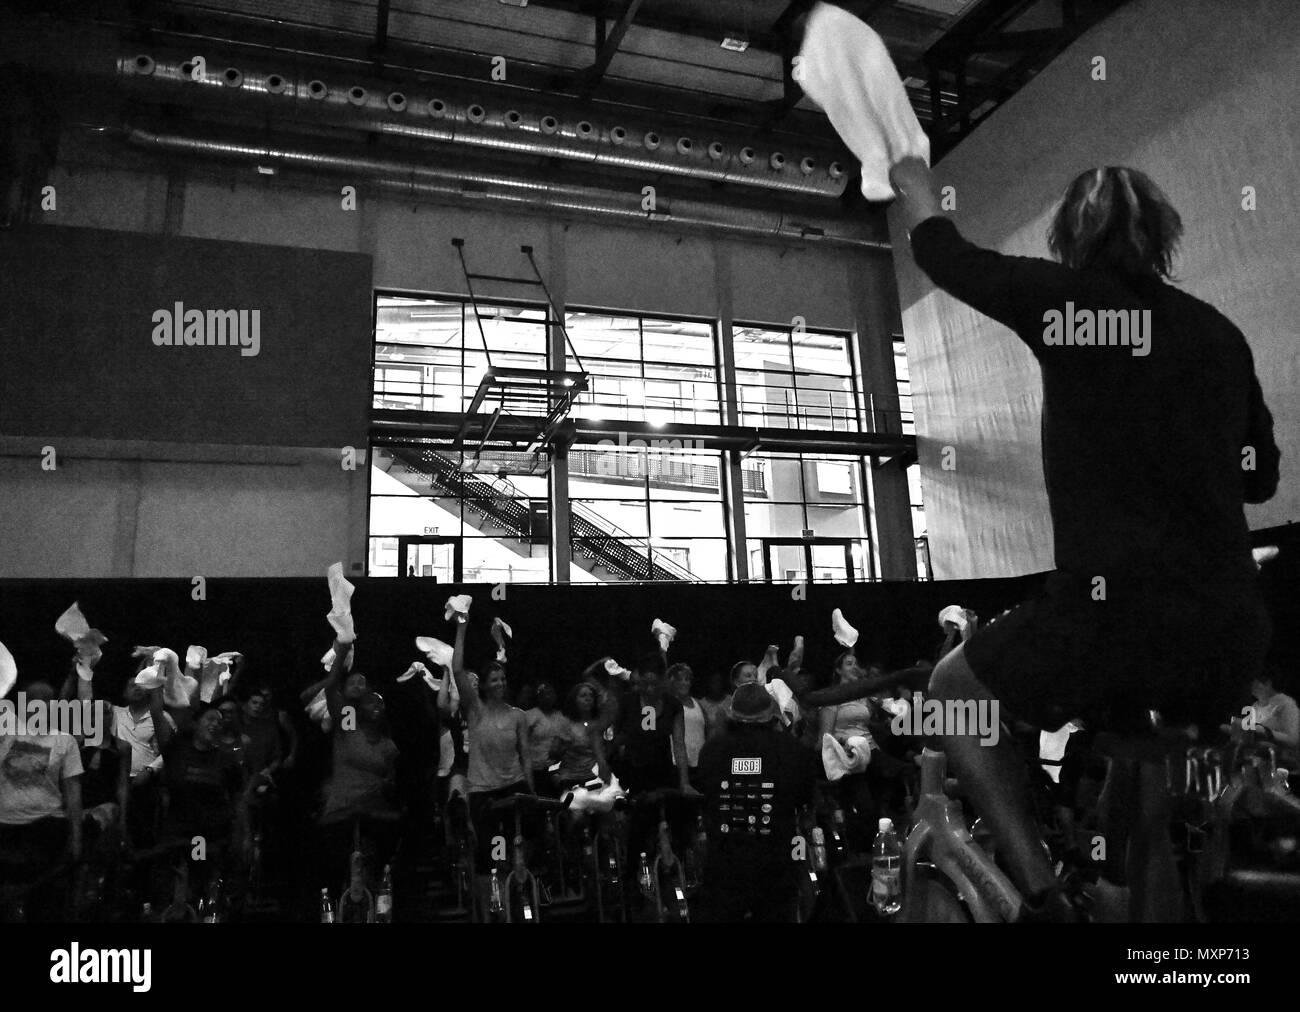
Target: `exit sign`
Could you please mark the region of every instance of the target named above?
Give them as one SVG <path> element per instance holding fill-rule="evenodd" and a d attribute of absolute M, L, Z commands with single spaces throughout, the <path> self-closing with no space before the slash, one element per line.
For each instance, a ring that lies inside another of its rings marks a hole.
<path fill-rule="evenodd" d="M 439 527 L 429 527 L 427 526 L 423 528 L 423 533 L 426 535 L 437 535 L 439 531 Z"/>

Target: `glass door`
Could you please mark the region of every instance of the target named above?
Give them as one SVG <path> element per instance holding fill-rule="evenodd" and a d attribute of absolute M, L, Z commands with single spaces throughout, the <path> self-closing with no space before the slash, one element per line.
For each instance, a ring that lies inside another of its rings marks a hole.
<path fill-rule="evenodd" d="M 399 577 L 428 579 L 438 583 L 459 583 L 462 579 L 462 539 L 455 537 L 422 537 L 408 536 L 398 538 Z"/>

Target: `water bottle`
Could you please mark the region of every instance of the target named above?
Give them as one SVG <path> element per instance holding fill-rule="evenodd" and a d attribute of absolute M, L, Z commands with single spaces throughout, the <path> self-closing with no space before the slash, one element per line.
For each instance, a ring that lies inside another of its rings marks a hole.
<path fill-rule="evenodd" d="M 878 912 L 885 916 L 893 915 L 901 909 L 901 852 L 891 820 L 883 817 L 879 822 L 879 830 L 872 849 L 872 874 L 871 901 Z"/>
<path fill-rule="evenodd" d="M 490 890 L 489 911 L 494 914 L 500 913 L 503 909 L 502 897 L 498 870 L 494 867 L 491 872 Z"/>
<path fill-rule="evenodd" d="M 375 922 L 380 923 L 392 923 L 393 892 L 392 887 L 391 865 L 385 865 L 382 880 L 378 891 L 375 897 Z"/>
<path fill-rule="evenodd" d="M 640 853 L 640 859 L 638 879 L 640 891 L 644 897 L 649 898 L 653 897 L 654 893 L 654 882 L 645 851 Z"/>
<path fill-rule="evenodd" d="M 327 888 L 320 889 L 320 922 L 331 924 L 336 922 L 335 910 L 331 902 Z"/>
<path fill-rule="evenodd" d="M 841 862 L 848 857 L 848 846 L 846 820 L 842 809 L 837 804 L 832 811 L 831 832 L 837 862 Z"/>
<path fill-rule="evenodd" d="M 207 895 L 201 900 L 198 913 L 200 921 L 204 923 L 218 923 L 222 921 L 221 913 L 222 881 L 220 875 L 215 875 L 210 883 Z"/>
<path fill-rule="evenodd" d="M 828 858 L 824 830 L 819 826 L 812 829 L 812 861 L 814 871 L 820 875 L 825 874 L 828 866 Z"/>

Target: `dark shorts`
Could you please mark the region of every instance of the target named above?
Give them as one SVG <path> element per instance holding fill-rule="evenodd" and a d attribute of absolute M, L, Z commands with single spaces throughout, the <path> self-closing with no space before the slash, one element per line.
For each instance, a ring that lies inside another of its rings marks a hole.
<path fill-rule="evenodd" d="M 1147 710 L 1157 709 L 1167 724 L 1197 724 L 1203 730 L 1227 721 L 1249 697 L 1248 682 L 1262 669 L 1271 636 L 1271 624 L 1254 585 L 1232 588 L 1212 580 L 1171 589 L 1154 580 L 1108 581 L 1105 601 L 1094 600 L 1092 580 L 1054 572 L 1039 595 L 983 626 L 963 647 L 964 656 L 977 678 L 1000 700 L 1005 713 L 1045 729 L 1056 729 L 1069 719 L 1082 718 L 1091 728 L 1127 734 L 1143 729 Z"/>

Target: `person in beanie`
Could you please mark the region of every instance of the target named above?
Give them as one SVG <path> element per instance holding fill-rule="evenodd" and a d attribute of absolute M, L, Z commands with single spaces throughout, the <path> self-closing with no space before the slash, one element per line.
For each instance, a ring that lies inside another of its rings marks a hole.
<path fill-rule="evenodd" d="M 706 922 L 752 921 L 769 923 L 794 920 L 797 887 L 796 838 L 798 809 L 812 801 L 817 773 L 817 755 L 781 731 L 776 702 L 760 683 L 739 684 L 727 712 L 726 728 L 703 745 L 698 766 L 708 844 L 696 920 Z"/>

